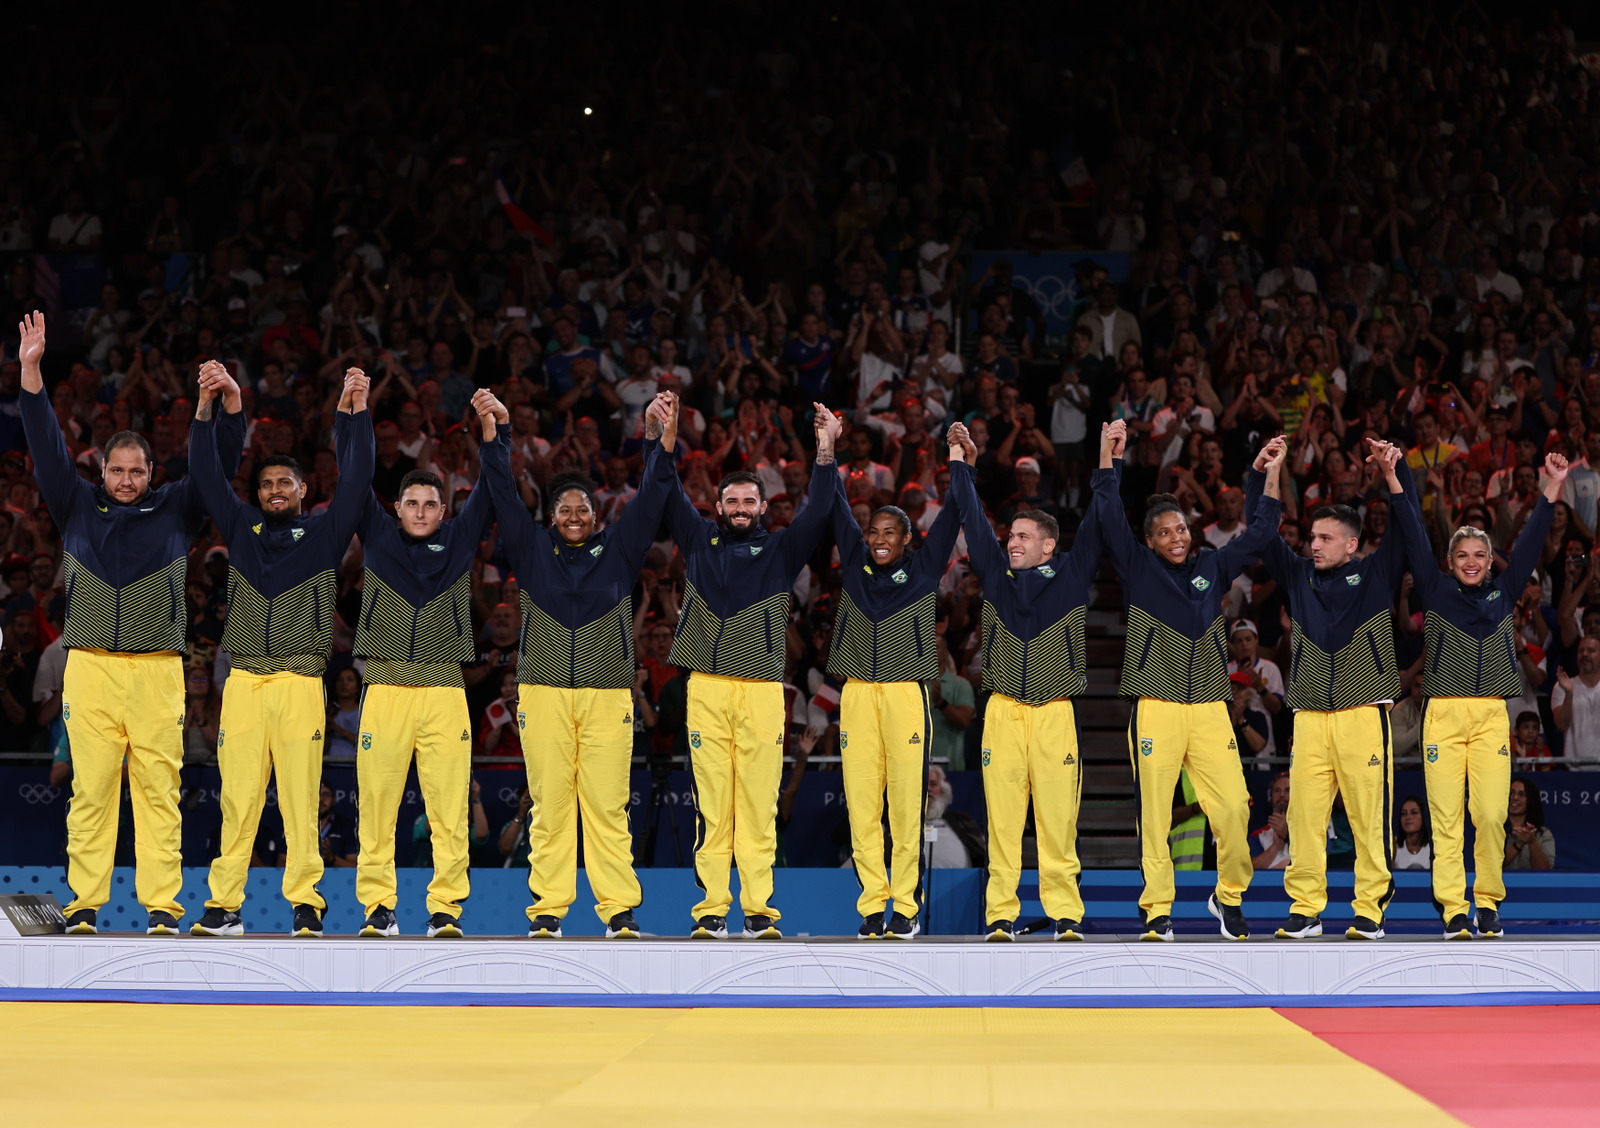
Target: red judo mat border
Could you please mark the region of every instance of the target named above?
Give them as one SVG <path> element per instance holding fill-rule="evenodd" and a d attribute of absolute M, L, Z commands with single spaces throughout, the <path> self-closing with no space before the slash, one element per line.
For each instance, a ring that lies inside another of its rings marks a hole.
<path fill-rule="evenodd" d="M 1195 1009 L 1269 1008 L 1294 1010 L 1507 1008 L 1600 1007 L 1600 992 L 1499 992 L 1450 995 L 1418 994 L 1340 996 L 1280 995 L 1165 995 L 1160 994 L 1012 996 L 878 996 L 742 994 L 738 995 L 586 994 L 487 992 L 341 992 L 192 990 L 0 988 L 0 1002 L 151 1003 L 205 1005 L 322 1006 L 489 1006 L 645 1008 L 818 1008 L 841 1009 L 996 1008 Z"/>
<path fill-rule="evenodd" d="M 1575 1128 L 1600 1124 L 1600 1006 L 1592 1003 L 1565 1007 L 1498 1005 L 1478 1013 L 1433 1003 L 1400 1009 L 1368 1006 L 1338 1008 L 1282 1006 L 1276 1012 L 1332 1047 L 1381 1072 L 1474 1128 L 1508 1128 L 1539 1124 L 1540 1128 Z"/>

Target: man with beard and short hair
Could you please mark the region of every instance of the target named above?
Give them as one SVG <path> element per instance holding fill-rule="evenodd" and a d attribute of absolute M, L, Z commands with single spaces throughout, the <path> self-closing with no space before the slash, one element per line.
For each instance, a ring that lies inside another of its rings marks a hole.
<path fill-rule="evenodd" d="M 266 456 L 257 467 L 257 506 L 248 505 L 236 497 L 219 461 L 211 403 L 203 406 L 190 432 L 190 458 L 196 484 L 227 546 L 229 611 L 221 641 L 233 664 L 225 686 L 217 740 L 223 821 L 220 852 L 211 865 L 208 910 L 191 928 L 193 935 L 236 936 L 244 933 L 241 915 L 247 872 L 270 775 L 274 773 L 287 857 L 281 890 L 293 909 L 292 936 L 321 937 L 325 900 L 316 887 L 323 874 L 316 796 L 327 734 L 323 674 L 331 651 L 337 571 L 370 496 L 375 442 L 366 400 L 370 381 L 360 369 L 350 368 L 335 417 L 335 441 L 341 475 L 330 505 L 318 515 L 304 513 L 307 485 L 300 464 L 285 456 Z M 220 361 L 202 365 L 199 387 L 222 396 L 224 415 L 243 412 L 239 388 Z"/>
<path fill-rule="evenodd" d="M 1327 898 L 1325 834 L 1336 794 L 1342 797 L 1356 843 L 1354 921 L 1346 934 L 1348 939 L 1378 939 L 1384 935 L 1383 915 L 1394 889 L 1391 875 L 1393 754 L 1387 706 L 1402 694 L 1394 653 L 1393 602 L 1408 559 L 1403 538 L 1387 536 L 1377 550 L 1362 558 L 1355 555 L 1362 529 L 1361 517 L 1346 505 L 1317 507 L 1311 514 L 1310 559 L 1299 556 L 1278 536 L 1262 551 L 1262 562 L 1288 599 L 1293 653 L 1285 702 L 1295 710 L 1291 773 L 1294 795 L 1287 822 L 1298 847 L 1284 879 L 1292 903 L 1290 915 L 1276 933 L 1279 938 L 1320 937 Z M 1391 479 L 1390 494 L 1414 490 L 1409 470 Z M 1383 445 L 1369 439 L 1376 458 Z M 1416 565 L 1433 567 L 1431 556 Z"/>
<path fill-rule="evenodd" d="M 683 607 L 671 656 L 672 664 L 688 672 L 687 721 L 699 826 L 695 857 L 696 877 L 706 896 L 693 908 L 695 939 L 726 938 L 726 915 L 731 905 L 730 860 L 738 864 L 747 938 L 777 938 L 779 913 L 771 906 L 777 811 L 786 731 L 783 684 L 791 589 L 828 526 L 837 495 L 834 445 L 843 425 L 824 404 L 814 403 L 817 449 L 806 505 L 788 528 L 769 534 L 759 523 L 767 508 L 761 478 L 745 470 L 728 474 L 717 487 L 717 524 L 706 523 L 683 490 L 670 459 L 656 459 L 654 473 L 671 478 L 666 518 L 688 568 Z"/>
<path fill-rule="evenodd" d="M 67 817 L 68 882 L 75 896 L 65 910 L 69 933 L 95 933 L 98 910 L 110 897 L 124 759 L 131 787 L 137 861 L 135 891 L 151 934 L 175 935 L 183 910 L 177 898 L 182 887 L 179 771 L 182 763 L 185 702 L 186 605 L 184 592 L 190 546 L 205 524 L 205 509 L 192 478 L 151 489 L 152 461 L 148 443 L 135 432 L 120 432 L 109 440 L 98 486 L 80 478 L 44 385 L 40 367 L 46 345 L 44 314 L 31 312 L 19 326 L 20 410 L 41 494 L 62 540 L 68 606 L 62 634 L 70 653 L 64 678 L 62 710 L 73 753 L 73 794 Z M 242 414 L 228 413 L 218 436 L 219 461 L 229 479 L 237 467 L 244 437 Z M 208 410 L 216 393 L 201 389 L 201 410 Z"/>

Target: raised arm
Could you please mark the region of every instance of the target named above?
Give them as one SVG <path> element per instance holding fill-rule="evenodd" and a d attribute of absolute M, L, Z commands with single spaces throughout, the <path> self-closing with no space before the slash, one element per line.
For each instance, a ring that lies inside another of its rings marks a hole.
<path fill-rule="evenodd" d="M 1268 497 L 1267 490 L 1270 482 L 1272 491 L 1270 496 L 1282 505 L 1282 487 L 1285 470 L 1282 458 L 1269 470 L 1268 465 L 1272 457 L 1273 443 L 1281 440 L 1275 439 L 1262 447 L 1252 465 L 1252 473 L 1265 476 L 1259 480 L 1253 477 L 1247 483 L 1244 518 L 1250 527 L 1255 525 L 1257 511 Z M 1285 584 L 1298 558 L 1282 539 L 1281 534 L 1275 534 L 1258 545 L 1254 554 L 1267 567 L 1274 580 Z"/>
<path fill-rule="evenodd" d="M 1287 454 L 1287 443 L 1281 435 L 1269 441 L 1264 452 L 1267 456 L 1264 471 L 1251 470 L 1247 485 L 1247 495 L 1256 495 L 1251 520 L 1244 534 L 1219 550 L 1218 564 L 1222 578 L 1229 582 L 1273 541 L 1279 539 L 1278 530 L 1281 523 L 1280 470 Z"/>
<path fill-rule="evenodd" d="M 341 550 L 346 547 L 362 516 L 366 501 L 372 495 L 371 484 L 375 468 L 375 440 L 371 414 L 368 407 L 370 380 L 361 369 L 353 368 L 346 371 L 343 395 L 334 419 L 334 444 L 339 477 L 328 511 L 335 521 L 334 538 Z"/>
<path fill-rule="evenodd" d="M 1567 460 L 1561 454 L 1552 452 L 1546 456 L 1544 467 L 1545 475 L 1541 497 L 1529 514 L 1522 529 L 1509 552 L 1507 573 L 1512 577 L 1510 592 L 1519 595 L 1529 576 L 1537 564 L 1549 532 L 1553 514 L 1553 504 L 1560 494 L 1569 471 Z"/>
<path fill-rule="evenodd" d="M 832 525 L 841 561 L 846 563 L 865 552 L 865 543 L 860 529 L 851 512 L 851 506 L 845 491 L 844 480 L 835 467 L 830 494 L 832 501 L 830 511 Z"/>
<path fill-rule="evenodd" d="M 1126 443 L 1127 428 L 1123 419 L 1102 425 L 1101 449 L 1099 467 L 1092 475 L 1091 485 L 1094 495 L 1095 518 L 1099 537 L 1108 551 L 1119 574 L 1125 578 L 1129 576 L 1136 554 L 1141 547 L 1132 533 L 1120 494 L 1122 458 Z"/>
<path fill-rule="evenodd" d="M 495 510 L 490 489 L 485 488 L 484 474 L 481 473 L 455 521 L 456 536 L 469 535 L 476 541 L 481 541 Z M 480 469 L 492 467 L 509 479 L 510 473 L 509 426 L 499 425 L 494 413 L 479 412 L 479 417 L 483 442 L 479 449 Z M 474 396 L 474 407 L 478 402 Z"/>
<path fill-rule="evenodd" d="M 1441 575 L 1435 553 L 1424 529 L 1420 540 L 1415 542 L 1408 536 L 1398 539 L 1386 536 L 1376 552 L 1395 585 L 1399 585 L 1401 568 L 1408 562 L 1415 582 L 1423 583 L 1422 576 L 1426 576 L 1429 584 Z M 1420 520 L 1421 504 L 1416 495 L 1414 481 L 1409 467 L 1405 464 L 1403 452 L 1396 445 L 1367 439 L 1374 452 L 1367 459 L 1378 462 L 1383 468 L 1390 493 L 1389 498 L 1392 515 L 1396 506 L 1414 508 Z"/>
<path fill-rule="evenodd" d="M 842 422 L 824 404 L 814 403 L 817 448 L 808 495 L 810 501 L 799 512 L 790 526 L 778 536 L 779 548 L 790 571 L 797 572 L 815 549 L 830 521 L 838 493 L 836 483 L 839 477 L 835 463 L 834 444 L 842 429 Z"/>
<path fill-rule="evenodd" d="M 189 438 L 189 486 L 215 521 L 225 541 L 231 541 L 237 529 L 239 520 L 250 508 L 233 493 L 231 474 L 224 474 L 218 447 L 218 429 L 226 417 L 242 414 L 242 403 L 237 385 L 222 364 L 216 361 L 207 361 L 199 371 L 199 399 Z M 223 406 L 220 420 L 216 408 L 220 398 Z"/>
<path fill-rule="evenodd" d="M 487 484 L 502 537 L 508 545 L 527 546 L 538 531 L 535 521 L 523 503 L 511 474 L 509 457 L 503 461 L 492 457 L 481 460 L 482 470 L 478 488 Z M 472 406 L 480 416 L 489 415 L 495 420 L 497 432 L 500 425 L 509 425 L 509 411 L 488 389 L 480 389 L 472 396 Z"/>
<path fill-rule="evenodd" d="M 954 423 L 948 431 L 949 465 L 951 477 L 950 495 L 953 499 L 966 533 L 969 564 L 985 589 L 992 592 L 996 589 L 1009 567 L 1009 562 L 989 522 L 977 493 L 974 465 L 976 448 L 962 423 Z"/>
<path fill-rule="evenodd" d="M 19 326 L 19 357 L 22 371 L 19 404 L 28 449 L 34 464 L 34 477 L 58 529 L 64 529 L 77 501 L 90 488 L 80 477 L 44 388 L 41 366 L 46 340 L 44 314 L 36 311 L 26 314 Z"/>
<path fill-rule="evenodd" d="M 675 443 L 677 401 L 670 393 L 661 393 L 645 410 L 645 455 L 639 490 L 626 506 L 617 521 L 613 535 L 631 569 L 641 566 L 659 528 L 671 484 L 654 472 L 656 460 L 664 460 L 670 466 L 674 461 L 671 447 L 666 445 L 669 439 Z"/>

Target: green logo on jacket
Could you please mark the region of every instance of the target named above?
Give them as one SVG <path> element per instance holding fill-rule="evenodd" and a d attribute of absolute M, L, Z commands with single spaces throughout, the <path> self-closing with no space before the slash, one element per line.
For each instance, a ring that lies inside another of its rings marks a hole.
<path fill-rule="evenodd" d="M 1426 758 L 1429 763 L 1436 763 L 1439 757 L 1438 744 L 1430 744 L 1426 746 Z"/>

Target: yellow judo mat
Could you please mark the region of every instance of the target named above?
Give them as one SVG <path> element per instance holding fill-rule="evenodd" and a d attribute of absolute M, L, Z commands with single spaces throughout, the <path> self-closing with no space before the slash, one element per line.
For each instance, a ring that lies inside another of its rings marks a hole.
<path fill-rule="evenodd" d="M 1416 1128 L 1461 1124 L 1433 1104 L 1268 1009 L 707 1009 L 217 1005 L 0 1002 L 0 1066 L 6 1122 L 146 1126 L 152 1118 L 280 1127 L 285 1123 L 448 1124 L 482 1128 L 705 1124 L 727 1118 L 774 1125 L 973 1125 L 985 1113 L 1058 1118 L 1075 1123 L 1277 1126 L 1313 1115 L 1319 1123 Z"/>

